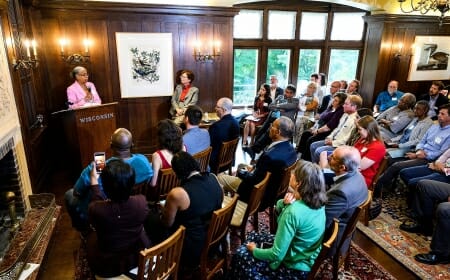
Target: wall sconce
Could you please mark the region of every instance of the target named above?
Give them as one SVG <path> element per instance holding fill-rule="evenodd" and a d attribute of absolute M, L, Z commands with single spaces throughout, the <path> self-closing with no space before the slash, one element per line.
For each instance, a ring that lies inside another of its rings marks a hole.
<path fill-rule="evenodd" d="M 67 46 L 69 45 L 70 41 L 64 38 L 59 40 L 60 48 L 60 55 L 63 61 L 69 64 L 71 64 L 90 63 L 90 59 L 89 48 L 91 44 L 91 42 L 88 38 L 83 40 L 84 52 L 80 53 L 75 53 L 67 55 L 65 52 L 67 51 Z"/>
<path fill-rule="evenodd" d="M 27 39 L 27 40 L 24 41 L 24 45 L 26 49 L 26 59 L 19 59 L 13 58 L 13 63 L 12 61 L 13 68 L 16 72 L 19 69 L 25 69 L 36 68 L 38 65 L 37 48 L 37 44 L 35 40 L 31 40 L 31 41 Z M 33 52 L 33 56 L 31 56 L 31 51 Z"/>
<path fill-rule="evenodd" d="M 394 59 L 399 60 L 400 60 L 400 58 L 402 55 L 403 43 L 398 43 L 397 50 L 394 56 Z"/>
<path fill-rule="evenodd" d="M 221 42 L 219 41 L 211 41 L 209 45 L 202 49 L 202 42 L 200 41 L 196 41 L 194 45 L 194 53 L 193 55 L 196 62 L 203 62 L 201 63 L 209 62 L 213 63 L 215 61 L 221 56 Z"/>

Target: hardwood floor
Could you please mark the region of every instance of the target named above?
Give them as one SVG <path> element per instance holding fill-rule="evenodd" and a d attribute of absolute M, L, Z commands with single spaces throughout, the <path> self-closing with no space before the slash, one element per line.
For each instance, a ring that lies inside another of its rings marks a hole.
<path fill-rule="evenodd" d="M 61 215 L 53 237 L 47 253 L 46 259 L 41 266 L 38 279 L 45 280 L 68 280 L 74 278 L 74 255 L 80 244 L 79 233 L 72 228 L 70 218 L 65 208 L 66 207 L 62 207 Z M 419 279 L 401 264 L 391 257 L 362 233 L 357 230 L 354 241 L 381 265 L 395 277 L 398 279 Z M 50 178 L 47 191 L 55 194 L 57 204 L 64 206 L 64 192 L 72 186 L 76 179 L 62 171 L 58 171 Z M 249 163 L 250 158 L 242 152 L 240 143 L 237 152 L 236 164 L 245 162 Z"/>

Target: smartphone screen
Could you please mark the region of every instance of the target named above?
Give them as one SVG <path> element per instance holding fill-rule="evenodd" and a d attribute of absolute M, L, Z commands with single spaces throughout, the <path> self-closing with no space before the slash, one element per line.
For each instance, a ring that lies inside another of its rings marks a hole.
<path fill-rule="evenodd" d="M 105 152 L 95 152 L 94 155 L 94 159 L 96 171 L 99 175 L 105 167 Z"/>

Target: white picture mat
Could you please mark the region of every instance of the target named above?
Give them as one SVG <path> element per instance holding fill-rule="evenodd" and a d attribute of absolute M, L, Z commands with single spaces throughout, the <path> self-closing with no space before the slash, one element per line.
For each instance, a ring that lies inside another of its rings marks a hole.
<path fill-rule="evenodd" d="M 171 96 L 174 88 L 173 79 L 173 65 L 172 42 L 172 33 L 130 33 L 116 32 L 116 40 L 121 94 L 122 98 L 144 97 Z M 155 81 L 143 80 L 139 74 L 137 79 L 136 74 L 133 69 L 137 60 L 131 49 L 138 49 L 139 55 L 143 52 L 151 53 L 152 52 L 158 52 L 160 56 L 160 60 L 156 68 L 155 73 L 158 77 Z"/>
<path fill-rule="evenodd" d="M 413 56 L 411 58 L 411 62 L 409 72 L 408 81 L 417 81 L 440 80 L 448 80 L 450 77 L 450 68 L 447 61 L 446 69 L 420 69 L 420 66 L 427 62 L 426 59 L 434 53 L 440 52 L 450 54 L 450 36 L 416 36 L 415 38 L 414 47 L 412 51 Z M 429 47 L 433 45 L 437 45 L 435 49 Z"/>

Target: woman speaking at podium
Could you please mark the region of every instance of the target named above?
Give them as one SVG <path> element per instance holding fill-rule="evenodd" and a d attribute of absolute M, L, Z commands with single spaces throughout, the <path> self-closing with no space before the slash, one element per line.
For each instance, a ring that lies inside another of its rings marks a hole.
<path fill-rule="evenodd" d="M 81 66 L 77 66 L 70 72 L 70 76 L 76 81 L 67 88 L 68 105 L 70 109 L 74 109 L 82 107 L 86 107 L 101 104 L 101 100 L 95 87 L 93 83 L 88 81 L 88 74 L 86 68 Z"/>

